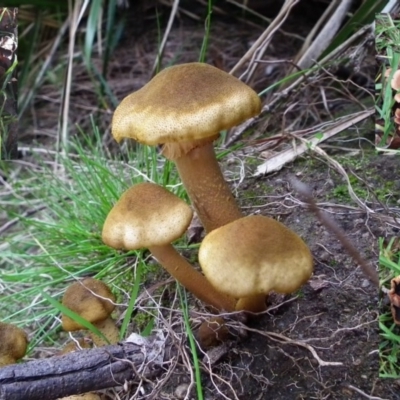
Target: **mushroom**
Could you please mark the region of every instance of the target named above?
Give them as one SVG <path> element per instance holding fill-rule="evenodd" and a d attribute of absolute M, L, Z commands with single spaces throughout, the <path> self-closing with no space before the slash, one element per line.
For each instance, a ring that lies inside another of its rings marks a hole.
<path fill-rule="evenodd" d="M 81 339 L 77 342 L 70 342 L 63 348 L 59 354 L 59 355 L 63 355 L 72 352 L 81 350 L 83 348 L 89 348 L 90 346 L 85 340 Z M 66 396 L 68 397 L 59 398 L 59 400 L 101 400 L 100 396 L 97 394 L 92 392 L 88 392 L 88 393 Z"/>
<path fill-rule="evenodd" d="M 115 307 L 115 298 L 108 286 L 104 283 L 98 280 L 89 277 L 74 283 L 68 287 L 63 297 L 62 304 L 94 325 L 105 337 L 109 343 L 114 344 L 118 343 L 119 339 L 119 332 L 114 322 L 110 317 Z M 86 328 L 63 313 L 62 318 L 62 326 L 65 331 L 74 331 Z M 105 340 L 94 333 L 90 331 L 90 335 L 94 343 L 98 346 L 103 346 L 108 344 Z"/>
<path fill-rule="evenodd" d="M 261 102 L 257 94 L 248 86 L 236 78 L 217 68 L 203 63 L 188 63 L 174 66 L 163 70 L 142 88 L 126 97 L 115 110 L 112 122 L 112 133 L 117 142 L 125 138 L 132 138 L 143 144 L 151 145 L 164 144 L 163 153 L 167 158 L 174 161 L 193 205 L 207 232 L 224 225 L 243 216 L 222 174 L 214 152 L 213 142 L 219 135 L 219 131 L 230 128 L 260 113 L 261 109 Z"/>
<path fill-rule="evenodd" d="M 103 225 L 102 238 L 104 243 L 116 249 L 135 250 L 147 248 L 163 267 L 180 283 L 202 301 L 220 310 L 233 311 L 235 307 L 235 299 L 222 294 L 213 288 L 203 275 L 192 267 L 174 248 L 171 243 L 183 235 L 190 223 L 193 213 L 190 207 L 182 200 L 162 187 L 152 183 L 141 183 L 132 187 L 123 193 L 108 215 Z"/>
<path fill-rule="evenodd" d="M 392 89 L 396 91 L 400 90 L 400 70 L 396 70 L 393 75 L 391 81 L 391 85 Z M 390 76 L 390 73 L 389 74 Z"/>
<path fill-rule="evenodd" d="M 400 325 L 400 276 L 397 276 L 391 280 L 391 288 L 388 293 L 388 295 L 391 305 L 391 309 L 392 315 L 394 322 L 396 325 Z"/>
<path fill-rule="evenodd" d="M 313 267 L 313 262 L 311 253 L 307 246 L 299 236 L 279 222 L 264 216 L 257 215 L 245 217 L 219 228 L 206 235 L 200 247 L 199 254 L 199 261 L 206 278 L 221 292 L 239 299 L 235 309 L 256 312 L 266 310 L 265 297 L 271 291 L 288 294 L 296 290 L 308 280 L 312 273 Z"/>
<path fill-rule="evenodd" d="M 400 125 L 400 108 L 397 108 L 395 111 L 394 118 L 394 122 L 399 125 Z"/>
<path fill-rule="evenodd" d="M 26 352 L 28 343 L 28 338 L 26 333 L 21 329 L 14 325 L 0 322 L 0 368 L 7 365 L 16 363 L 19 359 L 23 358 Z"/>
<path fill-rule="evenodd" d="M 397 92 L 400 90 L 400 70 L 396 70 L 393 75 L 392 77 L 391 84 L 392 89 L 396 91 Z M 394 97 L 395 101 L 399 103 L 400 101 L 400 93 L 397 93 L 396 93 Z"/>
<path fill-rule="evenodd" d="M 80 394 L 76 395 L 72 395 L 67 397 L 62 397 L 64 398 L 58 400 L 101 400 L 101 398 L 98 394 L 90 392 L 88 393 Z"/>
<path fill-rule="evenodd" d="M 222 343 L 227 341 L 231 335 L 223 317 L 218 316 L 216 317 L 212 317 L 208 320 L 202 322 L 197 332 L 197 338 L 202 349 L 207 349 L 216 346 Z"/>

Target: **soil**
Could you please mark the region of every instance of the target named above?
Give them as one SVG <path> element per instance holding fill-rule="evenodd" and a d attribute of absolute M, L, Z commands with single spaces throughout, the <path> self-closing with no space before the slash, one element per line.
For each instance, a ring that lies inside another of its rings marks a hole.
<path fill-rule="evenodd" d="M 399 208 L 400 188 L 397 175 L 399 158 L 375 154 L 372 146 L 362 148 L 368 127 L 364 127 L 363 138 L 356 137 L 351 148 L 330 140 L 329 145 L 336 145 L 336 150 L 326 148 L 330 156 L 334 156 L 354 178 L 352 182 L 360 196 L 376 213 L 366 212 L 351 201 L 342 177 L 325 161 L 307 155 L 284 167 L 281 171 L 257 179 L 251 176 L 262 161 L 259 151 L 249 156 L 237 151 L 224 167 L 226 172 L 235 176 L 240 167 L 236 162 L 238 158 L 245 164 L 245 178 L 233 189 L 245 214 L 260 214 L 274 217 L 299 234 L 309 246 L 314 256 L 315 268 L 311 280 L 295 294 L 288 296 L 270 295 L 268 312 L 251 319 L 246 325 L 233 316 L 227 323 L 235 338 L 217 349 L 207 350 L 202 368 L 202 383 L 206 399 L 272 399 L 276 400 L 319 399 L 400 399 L 398 382 L 379 380 L 378 290 L 344 250 L 337 239 L 324 227 L 298 198 L 289 184 L 289 177 L 295 176 L 310 187 L 317 202 L 334 219 L 365 258 L 376 267 L 378 262 L 378 238 L 399 236 L 399 228 L 383 220 L 381 216 L 391 216 L 395 207 Z M 175 365 L 157 378 L 157 382 L 163 382 L 154 399 L 196 399 L 187 340 L 179 306 L 171 315 L 180 323 L 167 322 L 180 338 L 181 354 Z M 226 43 L 238 34 L 233 25 L 214 18 L 214 26 L 220 35 L 211 45 L 214 64 L 223 63 L 224 69 L 229 69 L 248 47 L 248 43 L 259 35 L 262 29 L 242 29 L 243 36 L 227 58 L 224 54 Z M 139 88 L 148 78 L 148 72 L 154 59 L 156 45 L 142 37 L 142 47 L 136 43 L 135 48 L 145 52 L 147 58 L 140 58 L 141 74 L 135 75 L 126 69 L 124 77 L 111 73 L 109 83 L 115 93 L 121 98 L 129 91 Z M 178 62 L 195 61 L 199 51 L 193 49 L 193 40 L 200 44 L 203 36 L 203 25 L 188 29 L 183 25 L 172 31 L 166 58 L 171 60 L 179 50 L 184 54 Z M 299 45 L 295 39 L 282 35 L 281 40 L 287 47 L 275 47 L 277 58 L 292 57 Z M 203 306 L 191 299 L 190 316 L 194 331 L 208 316 Z M 56 129 L 57 118 L 47 118 L 36 131 Z M 163 299 L 169 306 L 175 295 L 174 285 L 169 285 Z M 142 382 L 142 399 L 154 389 L 155 383 Z M 115 71 L 124 72 L 129 60 L 121 58 Z M 190 29 L 192 40 L 189 51 L 182 44 Z M 73 112 L 79 113 L 80 98 L 77 94 L 77 101 L 72 101 Z M 100 116 L 107 132 L 110 112 Z M 310 21 L 303 21 L 298 31 L 307 31 Z M 265 87 L 268 83 L 265 78 L 256 80 L 256 84 Z M 83 125 L 88 114 L 85 107 L 84 117 L 76 119 Z M 125 53 L 126 41 L 121 44 L 120 55 Z M 192 260 L 197 256 L 189 251 L 186 256 Z M 35 140 L 43 140 L 48 145 L 48 139 L 37 136 Z M 58 102 L 53 112 L 56 117 L 58 110 Z M 105 144 L 111 140 L 105 134 Z M 129 87 L 125 84 L 127 79 L 131 79 Z M 52 111 L 46 108 L 47 116 Z"/>
<path fill-rule="evenodd" d="M 311 248 L 315 262 L 314 273 L 310 281 L 293 296 L 270 295 L 269 311 L 252 319 L 244 329 L 244 334 L 238 334 L 238 322 L 228 323 L 237 338 L 217 349 L 209 350 L 212 359 L 219 350 L 223 355 L 215 364 L 206 366 L 202 376 L 206 399 L 362 399 L 366 398 L 383 399 L 399 399 L 396 382 L 379 379 L 378 290 L 344 250 L 337 239 L 302 205 L 298 205 L 288 182 L 291 176 L 301 176 L 301 180 L 312 188 L 316 201 L 321 204 L 339 226 L 345 230 L 347 236 L 367 260 L 376 266 L 378 257 L 377 238 L 398 236 L 399 230 L 366 213 L 356 209 L 351 201 L 339 202 L 332 200 L 332 191 L 341 181 L 340 177 L 320 161 L 307 158 L 289 165 L 274 175 L 256 179 L 250 178 L 245 180 L 239 194 L 239 199 L 245 199 L 249 194 L 262 200 L 267 206 L 262 208 L 254 207 L 254 201 L 242 200 L 242 206 L 251 206 L 251 214 L 272 215 L 299 234 Z M 366 164 L 373 175 L 368 183 L 372 187 L 380 181 L 389 179 L 398 166 L 398 158 L 378 156 L 367 150 L 363 155 L 365 164 L 358 166 L 358 173 Z M 174 392 L 184 382 L 189 382 L 188 370 L 177 368 L 162 391 L 161 399 L 176 398 Z M 394 200 L 399 198 L 400 185 L 396 184 L 396 189 L 387 194 Z M 274 200 L 278 196 L 280 200 L 278 207 Z M 354 157 L 358 162 L 361 158 L 360 154 Z M 197 398 L 193 392 L 190 398 Z M 312 347 L 305 348 L 304 343 Z M 214 374 L 211 380 L 210 371 Z M 316 352 L 319 359 L 312 352 Z"/>

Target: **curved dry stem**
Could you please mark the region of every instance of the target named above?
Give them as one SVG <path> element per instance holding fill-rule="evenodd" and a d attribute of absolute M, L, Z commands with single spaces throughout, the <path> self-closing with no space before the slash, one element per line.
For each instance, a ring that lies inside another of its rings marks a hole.
<path fill-rule="evenodd" d="M 172 245 L 167 245 L 163 246 L 151 246 L 149 250 L 162 266 L 166 270 L 180 283 L 200 300 L 216 308 L 216 309 L 231 312 L 235 310 L 236 299 L 221 293 L 217 291 L 201 273 L 193 268 L 191 264 L 186 261 L 175 249 Z"/>
<path fill-rule="evenodd" d="M 174 160 L 180 176 L 195 209 L 206 231 L 209 232 L 244 216 L 240 210 L 230 189 L 223 176 L 216 158 L 212 142 L 195 148 L 178 158 Z"/>

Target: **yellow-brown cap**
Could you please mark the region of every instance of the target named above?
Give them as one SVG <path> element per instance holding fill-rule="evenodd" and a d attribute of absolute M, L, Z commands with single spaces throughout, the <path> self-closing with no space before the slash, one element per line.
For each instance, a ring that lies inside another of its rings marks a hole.
<path fill-rule="evenodd" d="M 209 233 L 202 242 L 199 252 L 199 261 L 205 275 L 212 285 L 221 292 L 237 298 L 242 298 L 268 293 L 273 290 L 280 293 L 290 293 L 296 290 L 310 278 L 313 268 L 313 261 L 311 253 L 307 246 L 299 236 L 279 222 L 265 216 L 248 216 L 230 223 Z"/>
<path fill-rule="evenodd" d="M 104 243 L 111 247 L 118 249 L 133 250 L 169 244 L 177 239 L 185 232 L 191 221 L 193 213 L 191 208 L 181 199 L 162 187 L 152 183 L 141 183 L 132 187 L 122 194 L 121 198 L 117 202 L 109 213 L 103 225 L 102 238 Z"/>
<path fill-rule="evenodd" d="M 68 287 L 63 297 L 62 304 L 88 321 L 92 323 L 97 323 L 107 319 L 111 314 L 115 307 L 115 298 L 108 286 L 101 281 L 91 278 L 86 278 L 81 281 L 74 282 L 73 284 Z M 84 329 L 84 327 L 64 314 L 62 316 L 62 326 L 65 331 L 72 331 Z"/>
<path fill-rule="evenodd" d="M 153 145 L 173 142 L 197 140 L 213 136 L 221 130 L 228 129 L 260 113 L 261 109 L 261 102 L 257 94 L 248 86 L 236 78 L 221 70 L 207 64 L 197 62 L 178 65 L 167 68 L 158 74 L 142 88 L 126 97 L 120 104 L 115 111 L 112 122 L 112 135 L 118 142 L 124 138 L 132 138 L 144 144 Z"/>
<path fill-rule="evenodd" d="M 14 364 L 16 361 L 24 356 L 26 352 L 28 343 L 28 338 L 26 333 L 21 329 L 14 325 L 0 322 L 0 367 L 10 364 Z"/>
<path fill-rule="evenodd" d="M 392 89 L 397 91 L 400 90 L 400 70 L 396 70 L 393 75 L 391 82 L 391 85 Z"/>

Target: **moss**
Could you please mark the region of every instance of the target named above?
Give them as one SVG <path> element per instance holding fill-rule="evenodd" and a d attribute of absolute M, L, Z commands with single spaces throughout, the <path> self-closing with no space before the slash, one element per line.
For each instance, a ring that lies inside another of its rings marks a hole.
<path fill-rule="evenodd" d="M 135 331 L 140 332 L 142 332 L 148 325 L 153 318 L 154 320 L 154 316 L 152 314 L 148 313 L 144 313 L 138 312 L 133 319 L 133 322 L 136 328 Z"/>

